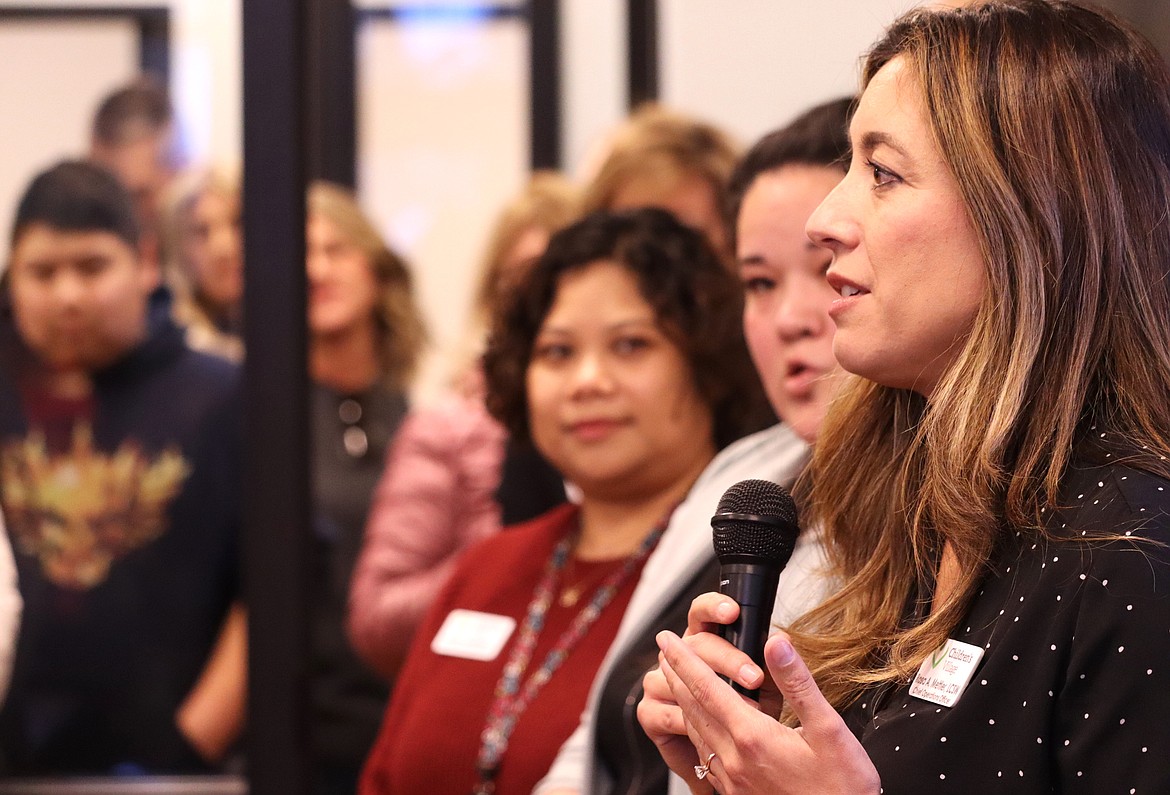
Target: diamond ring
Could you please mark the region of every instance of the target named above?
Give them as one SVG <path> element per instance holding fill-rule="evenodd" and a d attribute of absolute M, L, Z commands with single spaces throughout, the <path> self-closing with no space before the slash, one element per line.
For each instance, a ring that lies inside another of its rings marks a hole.
<path fill-rule="evenodd" d="M 694 766 L 695 774 L 699 780 L 703 780 L 710 772 L 710 764 L 717 754 L 711 753 L 703 764 Z"/>

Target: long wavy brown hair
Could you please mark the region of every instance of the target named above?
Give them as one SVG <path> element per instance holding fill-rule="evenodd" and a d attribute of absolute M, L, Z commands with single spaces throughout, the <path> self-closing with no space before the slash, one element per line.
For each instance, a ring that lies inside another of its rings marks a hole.
<path fill-rule="evenodd" d="M 930 398 L 855 378 L 845 387 L 821 430 L 812 464 L 801 486 L 808 521 L 826 528 L 829 555 L 845 587 L 794 626 L 798 643 L 830 702 L 841 708 L 869 686 L 906 680 L 924 657 L 943 643 L 965 613 L 998 545 L 1014 532 L 1044 535 L 1042 512 L 1056 507 L 1058 490 L 1075 447 L 1084 448 L 1091 425 L 1109 429 L 1130 466 L 1170 475 L 1170 220 L 1170 78 L 1159 55 L 1145 40 L 1110 17 L 1058 0 L 990 0 L 954 9 L 917 9 L 900 18 L 867 56 L 863 86 L 888 62 L 899 57 L 917 80 L 937 143 L 957 180 L 981 244 L 988 286 L 967 341 Z M 956 584 L 915 627 L 903 626 L 909 600 L 929 598 L 944 544 L 952 546 L 962 574 Z"/>
<path fill-rule="evenodd" d="M 379 360 L 383 378 L 393 387 L 404 388 L 410 385 L 427 341 L 427 334 L 422 312 L 415 300 L 412 275 L 406 261 L 390 248 L 349 189 L 326 181 L 314 181 L 307 190 L 307 213 L 319 214 L 333 223 L 342 235 L 363 252 L 369 261 L 379 287 L 379 300 L 375 308 L 375 319 L 380 337 Z"/>

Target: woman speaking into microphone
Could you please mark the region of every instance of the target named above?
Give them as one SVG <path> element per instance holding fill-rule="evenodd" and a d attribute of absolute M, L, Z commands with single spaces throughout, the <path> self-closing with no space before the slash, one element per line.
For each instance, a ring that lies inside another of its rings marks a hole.
<path fill-rule="evenodd" d="M 1170 491 L 1170 75 L 1155 49 L 1109 17 L 1059 0 L 988 0 L 912 11 L 895 23 L 866 59 L 860 103 L 851 123 L 852 157 L 847 175 L 807 223 L 809 236 L 834 255 L 827 279 L 836 290 L 834 353 L 854 376 L 827 417 L 804 485 L 803 520 L 821 527 L 843 589 L 766 647 L 766 673 L 709 630 L 735 614 L 726 597 L 707 593 L 693 603 L 685 639 L 661 633 L 662 669 L 647 676 L 639 717 L 671 766 L 697 793 L 1170 792 Z M 785 699 L 783 714 L 767 715 L 735 694 L 717 675 L 729 675 L 748 688 L 774 682 Z"/>

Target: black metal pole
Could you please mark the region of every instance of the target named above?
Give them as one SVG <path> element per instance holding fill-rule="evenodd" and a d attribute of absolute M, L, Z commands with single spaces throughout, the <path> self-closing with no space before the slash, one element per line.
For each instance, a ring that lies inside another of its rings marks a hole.
<path fill-rule="evenodd" d="M 531 137 L 531 165 L 533 169 L 558 169 L 561 165 L 561 133 L 560 31 L 558 0 L 531 0 L 529 6 L 530 45 Z"/>
<path fill-rule="evenodd" d="M 628 105 L 631 110 L 644 102 L 658 100 L 659 94 L 658 13 L 657 0 L 628 0 Z"/>
<path fill-rule="evenodd" d="M 136 15 L 139 30 L 140 42 L 139 64 L 144 73 L 153 74 L 167 86 L 170 76 L 170 11 L 166 8 L 148 8 Z"/>
<path fill-rule="evenodd" d="M 317 0 L 311 7 L 312 18 L 308 33 L 306 102 L 308 111 L 307 148 L 307 174 L 310 179 L 325 179 L 354 189 L 356 180 L 356 62 L 355 58 L 356 20 L 350 0 Z"/>
<path fill-rule="evenodd" d="M 247 0 L 243 1 L 245 309 L 247 357 L 245 367 L 245 485 L 244 582 L 249 611 L 249 703 L 248 748 L 251 795 L 302 795 L 309 792 L 311 770 L 307 739 L 308 631 L 307 571 L 310 510 L 306 357 L 304 240 L 305 112 L 303 106 L 306 30 L 314 0 Z"/>

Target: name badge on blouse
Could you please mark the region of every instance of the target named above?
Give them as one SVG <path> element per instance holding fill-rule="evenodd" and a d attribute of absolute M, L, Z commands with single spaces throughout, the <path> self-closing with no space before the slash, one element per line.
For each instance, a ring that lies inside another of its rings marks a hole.
<path fill-rule="evenodd" d="M 455 609 L 450 612 L 431 642 L 431 650 L 439 655 L 489 662 L 497 657 L 515 628 L 516 620 L 511 617 L 461 609 Z"/>
<path fill-rule="evenodd" d="M 947 707 L 953 706 L 961 697 L 984 653 L 983 648 L 949 638 L 943 646 L 924 660 L 913 680 L 909 693 L 915 697 Z"/>

